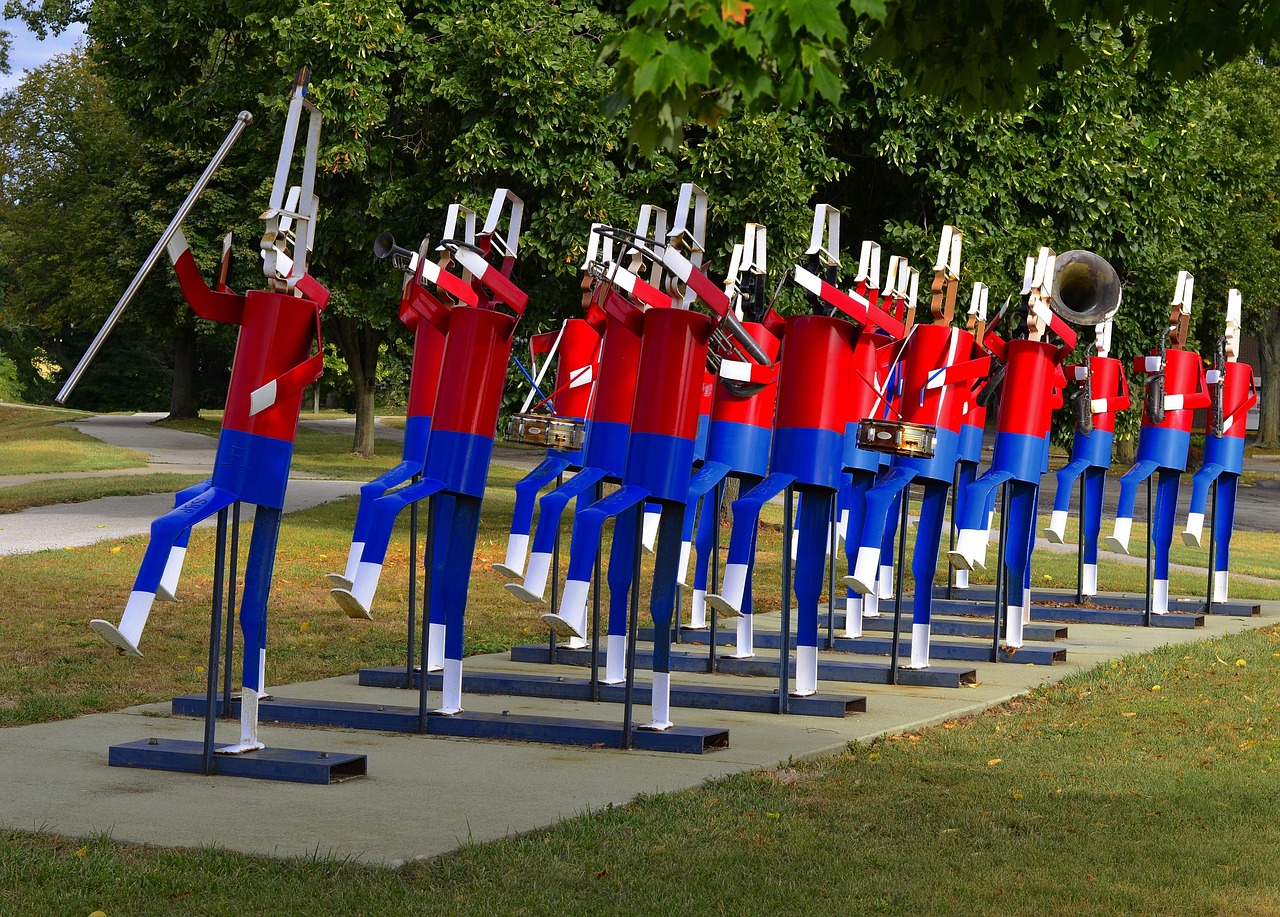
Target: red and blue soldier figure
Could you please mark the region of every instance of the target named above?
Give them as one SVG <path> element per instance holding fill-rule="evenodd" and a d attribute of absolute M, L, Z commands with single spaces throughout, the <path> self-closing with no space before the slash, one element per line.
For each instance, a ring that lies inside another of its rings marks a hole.
<path fill-rule="evenodd" d="M 562 515 L 569 502 L 592 490 L 601 482 L 620 483 L 625 468 L 639 370 L 644 308 L 669 308 L 672 297 L 658 288 L 662 275 L 660 263 L 647 267 L 636 257 L 625 266 L 612 260 L 612 229 L 596 225 L 584 270 L 588 320 L 603 328 L 598 376 L 588 421 L 582 470 L 542 498 L 527 571 L 523 583 L 508 583 L 505 589 L 527 602 L 542 602 Z M 608 569 L 610 600 L 605 682 L 616 683 L 625 679 L 625 641 L 628 593 L 632 579 L 635 533 L 633 524 L 617 524 Z M 574 566 L 571 546 L 567 589 L 582 588 L 581 617 L 561 624 L 560 609 L 542 617 L 571 649 L 586 647 L 586 584 L 596 553 L 578 547 L 578 567 Z M 666 211 L 644 205 L 635 235 L 642 235 L 653 221 L 660 233 L 665 231 Z M 574 515 L 572 543 L 579 539 L 580 515 Z M 576 573 L 581 585 L 572 586 Z"/>
<path fill-rule="evenodd" d="M 601 528 L 608 518 L 617 517 L 615 533 L 637 528 L 641 506 L 647 500 L 661 505 L 650 606 L 655 631 L 652 682 L 652 719 L 645 729 L 670 728 L 670 630 L 678 593 L 678 574 L 685 515 L 689 511 L 690 477 L 694 462 L 704 374 L 710 341 L 717 326 L 725 322 L 742 345 L 745 337 L 727 309 L 728 299 L 679 249 L 686 248 L 695 256 L 700 245 L 685 226 L 683 205 L 661 255 L 664 264 L 686 288 L 674 292 L 682 304 L 699 298 L 717 313 L 713 318 L 686 308 L 653 307 L 637 311 L 642 327 L 642 344 L 638 372 L 639 386 L 632 413 L 631 431 L 621 489 L 579 512 L 572 539 L 568 578 L 558 615 L 543 616 L 563 636 L 585 636 L 575 625 L 584 623 L 589 573 L 594 563 Z M 682 188 L 682 204 L 691 193 L 703 194 L 698 188 Z M 610 615 L 610 639 L 614 637 L 615 623 Z"/>
<path fill-rule="evenodd" d="M 851 572 L 856 562 L 857 548 L 865 522 L 867 495 L 881 470 L 883 454 L 863 447 L 858 435 L 862 422 L 874 416 L 887 388 L 890 367 L 906 329 L 902 322 L 888 312 L 880 310 L 879 271 L 879 244 L 865 241 L 854 291 L 874 308 L 868 310 L 868 332 L 874 324 L 874 332 L 860 335 L 855 345 L 853 375 L 848 393 L 850 421 L 846 429 L 844 456 L 845 487 L 841 494 L 846 556 Z M 866 595 L 847 584 L 845 636 L 860 637 L 863 631 L 863 616 L 878 616 L 878 591 Z M 910 303 L 910 285 L 918 282 L 918 272 L 911 269 L 907 261 L 895 256 L 890 261 L 885 302 L 892 308 L 896 302 Z"/>
<path fill-rule="evenodd" d="M 985 376 L 990 360 L 984 355 L 974 357 L 974 338 L 969 330 L 951 325 L 958 288 L 962 234 L 949 225 L 943 231 L 931 289 L 930 323 L 916 323 L 908 313 L 908 329 L 899 351 L 900 388 L 899 419 L 904 425 L 934 428 L 933 455 L 894 453 L 888 470 L 880 475 L 866 495 L 866 510 L 852 573 L 845 582 L 866 595 L 876 588 L 878 578 L 883 578 L 881 559 L 889 530 L 897 530 L 895 512 L 906 488 L 917 481 L 924 484 L 911 570 L 915 582 L 910 667 L 921 668 L 928 666 L 931 625 L 932 588 L 949 493 L 953 482 L 960 440 L 961 409 L 975 380 Z"/>
<path fill-rule="evenodd" d="M 1200 469 L 1193 477 L 1193 486 L 1187 522 L 1182 536 L 1185 544 L 1200 547 L 1206 506 L 1210 488 L 1217 487 L 1213 525 L 1215 546 L 1212 597 L 1213 602 L 1227 602 L 1230 549 L 1239 479 L 1242 474 L 1247 415 L 1257 402 L 1253 368 L 1237 359 L 1242 308 L 1240 291 L 1233 289 L 1229 290 L 1225 334 L 1220 340 L 1215 365 L 1205 377 L 1210 389 L 1211 406 L 1206 428 L 1204 458 Z"/>
<path fill-rule="evenodd" d="M 327 579 L 329 586 L 350 589 L 357 574 L 374 515 L 374 502 L 396 487 L 421 474 L 439 382 L 445 339 L 444 333 L 431 320 L 431 300 L 423 281 L 439 280 L 440 265 L 425 263 L 430 243 L 425 239 L 417 253 L 396 247 L 390 233 L 384 233 L 375 243 L 375 255 L 381 259 L 390 256 L 405 275 L 399 314 L 400 321 L 414 334 L 414 341 L 402 458 L 399 464 L 361 487 L 352 541 L 344 574 L 329 574 Z M 428 600 L 431 636 L 428 642 L 430 657 L 426 662 L 428 671 L 439 671 L 443 665 L 443 608 L 437 597 L 443 575 L 434 575 L 431 584 L 436 596 Z M 465 219 L 465 239 L 475 241 L 475 213 L 455 203 L 449 207 L 444 236 L 454 239 L 460 215 Z M 445 544 L 435 544 L 436 570 L 443 562 Z"/>
<path fill-rule="evenodd" d="M 1194 411 L 1211 406 L 1203 362 L 1198 354 L 1184 349 L 1192 307 L 1194 280 L 1189 272 L 1180 271 L 1168 325 L 1161 333 L 1159 344 L 1151 355 L 1134 359 L 1134 372 L 1146 374 L 1143 415 L 1135 464 L 1121 478 L 1118 510 L 1112 533 L 1105 542 L 1113 550 L 1127 554 L 1138 485 L 1158 472 L 1155 505 L 1150 523 L 1155 565 L 1151 608 L 1156 615 L 1168 613 L 1169 550 L 1172 542 L 1180 478 L 1186 468 Z"/>
<path fill-rule="evenodd" d="M 719 495 L 719 483 L 729 476 L 738 480 L 740 493 L 751 489 L 766 475 L 777 391 L 777 363 L 785 321 L 765 302 L 765 280 L 767 273 L 765 226 L 748 223 L 742 244 L 736 245 L 724 288 L 746 331 L 770 360 L 771 369 L 730 355 L 720 356 L 719 375 L 714 390 L 705 463 L 691 485 L 690 507 L 704 494 L 703 486 Z M 692 585 L 691 628 L 707 627 L 706 598 L 715 533 L 720 517 L 719 501 L 703 499 L 694 543 L 695 565 Z M 685 556 L 681 557 L 681 571 L 686 569 Z"/>
<path fill-rule="evenodd" d="M 396 515 L 411 502 L 432 499 L 431 562 L 435 566 L 435 546 L 445 542 L 443 584 L 432 592 L 444 609 L 443 696 L 439 714 L 460 713 L 464 616 L 484 492 L 515 327 L 527 304 L 527 295 L 509 278 L 514 266 L 523 206 L 519 198 L 506 189 L 498 189 L 475 246 L 454 238 L 441 241 L 458 265 L 471 279 L 470 284 L 442 267 L 435 285 L 444 298 L 429 297 L 430 320 L 446 335 L 440 378 L 449 380 L 448 391 L 438 393 L 420 481 L 392 491 L 375 501 L 370 530 L 352 588 L 330 590 L 348 616 L 368 618 Z M 505 213 L 506 233 L 499 229 Z M 495 254 L 501 266 L 489 262 Z"/>
<path fill-rule="evenodd" d="M 258 701 L 264 695 L 267 609 L 281 517 L 304 388 L 318 380 L 323 368 L 319 321 L 330 295 L 306 270 L 314 234 L 317 203 L 313 190 L 321 117 L 306 98 L 306 73 L 302 71 L 293 90 L 261 246 L 268 289 L 236 294 L 225 285 L 225 269 L 216 290 L 207 285 L 179 228 L 166 246 L 185 298 L 199 317 L 240 327 L 212 479 L 186 492 L 190 497 L 152 524 L 150 541 L 118 628 L 104 620 L 92 620 L 91 627 L 124 653 L 140 657 L 140 640 L 174 545 L 187 537 L 191 527 L 239 500 L 256 506 L 240 610 L 240 623 L 245 642 L 240 743 L 219 749 L 219 753 L 238 753 L 264 747 L 257 737 Z M 301 186 L 290 191 L 286 183 L 303 108 L 310 112 L 305 161 Z"/>
<path fill-rule="evenodd" d="M 1098 325 L 1092 354 L 1087 354 L 1084 362 L 1066 367 L 1067 378 L 1080 384 L 1074 395 L 1076 422 L 1073 433 L 1071 459 L 1056 475 L 1057 488 L 1050 524 L 1042 533 L 1050 543 L 1063 543 L 1072 491 L 1077 480 L 1083 478 L 1083 495 L 1079 510 L 1083 565 L 1080 586 L 1080 595 L 1091 596 L 1097 594 L 1097 567 L 1102 508 L 1107 471 L 1111 465 L 1116 414 L 1130 407 L 1130 393 L 1121 361 L 1109 355 L 1113 325 L 1114 310 Z"/>
<path fill-rule="evenodd" d="M 579 471 L 583 468 L 585 439 L 589 432 L 589 414 L 600 352 L 601 334 L 597 325 L 584 318 L 565 319 L 559 331 L 534 335 L 530 340 L 530 349 L 535 368 L 537 355 L 544 355 L 543 369 L 532 379 L 532 389 L 515 422 L 521 426 L 533 424 L 547 431 L 546 441 L 553 442 L 541 463 L 515 485 L 516 499 L 504 561 L 492 566 L 501 573 L 514 578 L 523 578 L 538 492 L 565 471 Z M 555 387 L 536 407 L 547 409 L 550 413 L 528 413 L 546 370 L 554 359 L 557 363 Z M 575 441 L 580 430 L 583 444 L 577 448 L 563 448 L 556 440 Z"/>
<path fill-rule="evenodd" d="M 988 540 L 987 504 L 994 489 L 1008 481 L 1009 491 L 1004 523 L 1008 528 L 1004 558 L 1008 604 L 1006 643 L 1013 648 L 1021 647 L 1029 604 L 1028 587 L 1030 557 L 1035 537 L 1039 482 L 1045 470 L 1053 410 L 1061 404 L 1065 378 L 1061 365 L 1077 344 L 1076 332 L 1050 309 L 1057 257 L 1049 248 L 1042 248 L 1031 272 L 1030 288 L 1026 290 L 1025 336 L 1006 342 L 989 330 L 983 344 L 1004 366 L 1004 377 L 998 413 L 992 467 L 968 487 L 955 550 L 948 553 L 952 564 L 964 570 L 982 566 Z M 1049 331 L 1060 339 L 1059 345 L 1043 339 Z"/>
<path fill-rule="evenodd" d="M 834 285 L 838 256 L 838 223 L 827 222 L 828 237 L 822 240 L 824 207 L 815 219 L 815 244 L 810 246 L 829 281 L 797 265 L 796 282 L 809 293 L 813 314 L 791 316 L 786 319 L 769 474 L 761 483 L 733 502 L 733 525 L 721 593 L 707 595 L 707 602 L 728 617 L 747 611 L 746 598 L 753 568 L 759 515 L 764 504 L 789 487 L 801 493 L 794 592 L 798 604 L 795 694 L 803 696 L 817 692 L 817 610 L 830 527 L 831 497 L 841 488 L 845 433 L 851 417 L 847 394 L 853 375 L 853 353 L 871 304 L 860 296 L 845 294 Z M 751 615 L 744 615 L 746 622 L 739 625 L 737 655 L 751 654 Z M 826 313 L 832 308 L 852 310 L 854 321 Z"/>
<path fill-rule="evenodd" d="M 963 514 L 965 495 L 968 485 L 975 480 L 982 457 L 983 442 L 988 409 L 985 398 L 979 399 L 979 389 L 970 388 L 960 409 L 961 416 L 960 439 L 957 451 L 957 465 L 952 507 L 953 519 L 958 520 Z M 974 357 L 980 357 L 985 351 L 981 350 L 986 331 L 989 290 L 985 283 L 975 281 L 965 328 L 974 335 Z M 955 574 L 955 588 L 968 589 L 968 570 L 958 570 Z M 994 490 L 987 504 L 988 531 L 994 511 Z"/>

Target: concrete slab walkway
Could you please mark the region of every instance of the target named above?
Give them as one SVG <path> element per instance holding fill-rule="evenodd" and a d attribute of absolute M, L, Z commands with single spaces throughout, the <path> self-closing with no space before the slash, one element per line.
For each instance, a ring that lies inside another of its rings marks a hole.
<path fill-rule="evenodd" d="M 445 853 L 467 841 L 495 839 L 645 793 L 696 786 L 704 780 L 747 769 L 775 767 L 785 760 L 838 751 L 851 741 L 915 729 L 979 711 L 1045 683 L 1121 655 L 1254 627 L 1280 619 L 1280 604 L 1271 603 L 1262 619 L 1214 616 L 1202 630 L 1071 625 L 1067 663 L 1053 667 L 1012 664 L 979 664 L 978 685 L 957 689 L 823 684 L 820 689 L 867 694 L 868 712 L 835 719 L 695 710 L 676 710 L 678 723 L 730 728 L 730 748 L 698 756 L 455 739 L 365 731 L 263 726 L 263 738 L 271 746 L 369 755 L 369 776 L 326 787 L 107 767 L 108 746 L 153 737 L 199 740 L 203 729 L 199 720 L 169 717 L 167 703 L 3 731 L 4 754 L 0 756 L 0 822 L 10 827 L 79 836 L 104 831 L 116 840 L 175 846 L 216 845 L 241 851 L 282 856 L 330 855 L 388 866 Z M 314 698 L 416 707 L 416 692 L 359 687 L 354 675 L 274 689 L 278 697 Z M 467 709 L 621 721 L 620 705 L 467 696 Z M 467 671 L 495 671 L 517 667 L 500 655 L 468 658 Z M 219 724 L 219 741 L 231 741 L 239 735 L 232 723 Z M 712 677 L 679 675 L 681 684 L 708 683 Z M 717 676 L 743 688 L 747 680 Z M 522 672 L 545 670 L 537 666 L 518 666 Z"/>

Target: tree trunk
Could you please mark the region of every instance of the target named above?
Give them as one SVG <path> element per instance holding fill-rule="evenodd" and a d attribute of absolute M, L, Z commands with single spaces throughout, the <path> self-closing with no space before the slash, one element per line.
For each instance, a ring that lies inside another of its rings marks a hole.
<path fill-rule="evenodd" d="M 1272 308 L 1258 336 L 1259 375 L 1262 381 L 1259 408 L 1259 426 L 1256 445 L 1269 448 L 1280 448 L 1280 308 Z"/>
<path fill-rule="evenodd" d="M 197 333 L 194 321 L 189 318 L 178 322 L 174 330 L 174 371 L 168 420 L 190 419 L 198 417 L 198 407 L 194 398 L 197 363 Z"/>
<path fill-rule="evenodd" d="M 384 336 L 381 332 L 348 316 L 334 315 L 331 319 L 334 336 L 348 366 L 348 370 L 356 395 L 356 427 L 353 445 L 354 452 L 365 457 L 372 457 L 375 453 L 374 422 L 374 399 L 379 346 Z"/>

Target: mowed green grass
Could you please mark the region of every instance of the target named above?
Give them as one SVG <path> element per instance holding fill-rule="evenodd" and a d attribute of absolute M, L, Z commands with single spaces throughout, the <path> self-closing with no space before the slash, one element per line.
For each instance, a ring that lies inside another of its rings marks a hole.
<path fill-rule="evenodd" d="M 847 748 L 845 753 L 715 780 L 688 791 L 648 795 L 508 840 L 465 845 L 453 854 L 395 869 L 315 858 L 283 861 L 213 849 L 173 850 L 0 830 L 0 912 L 29 915 L 87 914 L 97 908 L 109 915 L 374 914 L 875 914 L 1272 915 L 1280 912 L 1280 875 L 1269 853 L 1280 840 L 1274 805 L 1280 738 L 1280 635 L 1275 627 L 1118 660 L 971 718 Z"/>
<path fill-rule="evenodd" d="M 157 473 L 149 474 L 80 478 L 53 478 L 0 488 L 0 514 L 17 513 L 29 508 L 50 505 L 79 503 L 104 497 L 145 495 L 178 491 L 201 481 L 206 476 L 191 474 Z"/>
<path fill-rule="evenodd" d="M 113 470 L 146 467 L 146 459 L 140 453 L 107 444 L 84 434 L 65 424 L 69 421 L 91 416 L 82 412 L 44 408 L 11 406 L 0 409 L 0 475 L 36 474 L 41 473 Z"/>

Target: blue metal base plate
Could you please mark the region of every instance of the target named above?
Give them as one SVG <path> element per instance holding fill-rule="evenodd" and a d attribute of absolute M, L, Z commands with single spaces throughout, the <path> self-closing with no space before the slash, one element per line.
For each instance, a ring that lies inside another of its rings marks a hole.
<path fill-rule="evenodd" d="M 367 756 L 360 754 L 333 753 L 277 748 L 265 748 L 256 751 L 233 755 L 214 754 L 213 758 L 214 774 L 221 776 L 233 776 L 301 783 L 328 784 L 367 774 Z M 203 742 L 197 741 L 151 738 L 109 747 L 109 765 L 200 774 L 204 765 Z"/>
<path fill-rule="evenodd" d="M 522 675 L 463 672 L 463 692 L 469 694 L 492 694 L 613 703 L 623 703 L 625 687 L 620 684 L 599 684 L 598 697 L 594 697 L 590 680 L 551 675 Z M 778 693 L 743 688 L 671 685 L 670 702 L 673 707 L 727 710 L 742 712 L 778 713 Z M 843 717 L 851 713 L 866 712 L 866 696 L 818 694 L 789 700 L 789 714 L 828 717 Z M 408 687 L 404 666 L 362 669 L 358 680 L 362 686 L 400 688 Z M 637 682 L 634 687 L 634 703 L 642 705 L 651 703 L 651 686 Z M 441 690 L 441 675 L 432 673 L 428 677 L 429 690 Z M 415 690 L 419 686 L 420 672 L 414 671 L 412 686 Z"/>
<path fill-rule="evenodd" d="M 817 675 L 820 680 L 884 684 L 893 683 L 892 672 L 887 664 L 820 660 Z M 897 684 L 930 687 L 959 687 L 976 681 L 976 670 L 945 667 L 931 667 L 924 669 L 899 669 Z M 763 658 L 738 659 L 718 656 L 715 670 L 722 674 L 779 678 L 779 663 L 777 659 Z M 673 650 L 670 659 L 670 672 L 706 672 L 709 660 L 705 654 L 692 654 Z M 548 646 L 540 644 L 514 647 L 511 652 L 511 661 L 546 664 L 551 661 Z M 557 648 L 555 662 L 578 666 L 590 666 L 590 651 Z M 636 668 L 647 669 L 652 667 L 652 650 L 637 651 Z M 789 671 L 794 672 L 794 660 L 790 660 Z"/>
<path fill-rule="evenodd" d="M 499 714 L 465 711 L 454 715 L 429 715 L 426 719 L 425 735 L 500 739 L 566 745 L 622 747 L 622 725 L 599 721 L 540 716 Z M 419 733 L 419 720 L 417 707 L 276 698 L 259 702 L 260 721 Z M 676 726 L 663 731 L 632 730 L 632 746 L 636 749 L 667 752 L 701 754 L 711 750 L 729 747 L 728 729 Z M 202 717 L 206 708 L 205 695 L 176 696 L 172 702 L 173 714 Z M 239 702 L 233 699 L 232 714 L 238 716 Z"/>
<path fill-rule="evenodd" d="M 935 640 L 930 641 L 930 658 L 954 661 L 983 662 L 991 658 L 990 625 L 986 627 L 986 643 L 953 643 Z M 825 647 L 825 634 L 819 632 L 819 643 L 822 648 L 845 653 L 884 656 L 891 654 L 891 638 L 870 637 L 852 638 L 836 637 L 831 647 Z M 1017 651 L 1018 661 L 1025 664 L 1048 665 L 1066 661 L 1066 650 L 1062 648 L 1025 646 Z M 755 634 L 753 641 L 755 647 L 763 649 L 777 649 L 781 642 L 777 633 L 764 632 Z M 686 643 L 708 639 L 708 631 L 683 628 L 681 637 Z M 723 630 L 717 636 L 717 645 L 735 645 L 736 633 Z M 900 642 L 900 653 L 909 654 L 911 641 L 909 633 L 903 633 Z M 652 628 L 641 628 L 639 634 L 641 640 L 652 640 Z"/>
<path fill-rule="evenodd" d="M 1144 625 L 1144 612 L 1140 609 L 1111 608 L 1082 605 L 1067 602 L 1061 605 L 1033 604 L 1032 615 L 1040 619 L 1060 622 L 1136 626 Z M 994 598 L 973 600 L 934 600 L 934 609 L 940 612 L 953 615 L 969 615 L 991 617 L 994 613 Z M 1204 626 L 1205 616 L 1201 613 L 1172 611 L 1165 615 L 1152 615 L 1152 626 L 1187 629 Z"/>
<path fill-rule="evenodd" d="M 1146 599 L 1144 594 L 1122 593 L 1101 593 L 1086 599 L 1079 607 L 1089 608 L 1096 606 L 1143 611 Z M 1251 601 L 1213 603 L 1212 613 L 1217 615 L 1240 616 L 1256 616 L 1261 614 L 1261 605 Z M 1171 613 L 1205 613 L 1205 597 L 1170 596 L 1169 609 Z M 1038 589 L 1033 591 L 1033 610 L 1048 602 L 1056 603 L 1045 607 L 1057 607 L 1058 602 L 1075 605 L 1076 593 L 1072 591 L 1047 592 Z M 953 590 L 953 598 L 994 602 L 995 592 L 993 586 L 975 586 L 965 590 Z M 944 587 L 937 587 L 940 593 Z"/>
<path fill-rule="evenodd" d="M 992 628 L 990 622 L 933 616 L 931 627 L 934 637 L 953 637 L 990 639 Z M 1068 639 L 1068 627 L 1059 623 L 1032 622 L 1024 625 L 1024 640 L 1034 642 L 1050 642 Z M 863 632 L 891 632 L 893 627 L 892 611 L 872 617 L 863 617 Z M 835 612 L 834 627 L 842 630 L 846 624 L 844 612 Z M 909 621 L 910 615 L 906 613 L 908 605 L 904 605 L 904 617 Z M 820 622 L 825 625 L 825 618 Z"/>

